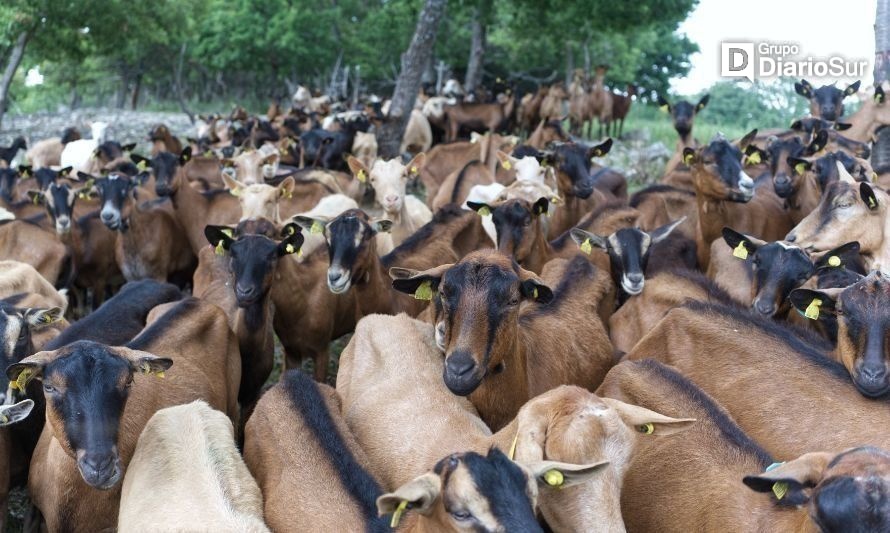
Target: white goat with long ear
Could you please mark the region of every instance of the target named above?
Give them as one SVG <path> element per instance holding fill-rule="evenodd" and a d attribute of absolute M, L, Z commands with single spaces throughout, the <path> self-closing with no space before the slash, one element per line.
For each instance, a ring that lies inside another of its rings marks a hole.
<path fill-rule="evenodd" d="M 95 152 L 99 145 L 106 142 L 108 133 L 108 123 L 96 121 L 91 124 L 92 138 L 73 141 L 65 145 L 61 155 L 61 167 L 72 167 L 72 175 L 76 175 L 79 172 L 91 173 L 93 171 L 91 163 Z"/>

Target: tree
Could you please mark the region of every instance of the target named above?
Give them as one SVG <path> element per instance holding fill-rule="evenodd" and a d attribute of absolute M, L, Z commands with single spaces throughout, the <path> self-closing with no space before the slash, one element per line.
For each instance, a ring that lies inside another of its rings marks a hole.
<path fill-rule="evenodd" d="M 874 79 L 876 85 L 882 82 L 890 79 L 890 0 L 877 0 L 875 23 L 874 25 L 875 33 L 875 52 Z"/>
<path fill-rule="evenodd" d="M 431 58 L 440 22 L 445 12 L 446 0 L 426 0 L 425 5 L 419 16 L 414 34 L 408 49 L 402 57 L 402 66 L 392 98 L 389 114 L 378 135 L 378 143 L 381 156 L 389 158 L 398 155 L 400 143 L 409 117 L 421 85 L 421 78 L 425 66 Z"/>

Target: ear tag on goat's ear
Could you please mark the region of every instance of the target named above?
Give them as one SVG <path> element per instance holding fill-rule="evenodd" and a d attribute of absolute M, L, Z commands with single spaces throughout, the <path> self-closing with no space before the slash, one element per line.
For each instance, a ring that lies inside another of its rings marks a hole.
<path fill-rule="evenodd" d="M 432 289 L 430 281 L 424 281 L 419 285 L 415 291 L 414 296 L 415 299 L 428 301 L 432 300 Z"/>
<path fill-rule="evenodd" d="M 223 256 L 225 253 L 223 242 L 225 241 L 221 240 L 220 240 L 215 247 L 215 254 L 219 256 Z"/>
<path fill-rule="evenodd" d="M 416 174 L 418 173 L 418 169 L 416 166 L 412 166 L 410 169 L 410 173 L 412 174 Z"/>
<path fill-rule="evenodd" d="M 561 487 L 564 482 L 564 475 L 559 470 L 553 469 L 544 473 L 543 477 L 548 486 L 555 487 Z"/>
<path fill-rule="evenodd" d="M 803 163 L 797 163 L 794 168 L 796 173 L 799 175 L 803 175 L 806 170 L 806 165 Z"/>
<path fill-rule="evenodd" d="M 398 527 L 401 517 L 407 507 L 408 501 L 404 499 L 398 506 L 393 514 L 390 524 L 390 528 L 394 528 Z"/>
<path fill-rule="evenodd" d="M 502 167 L 506 170 L 511 170 L 512 168 L 512 163 L 508 160 L 502 162 Z"/>
<path fill-rule="evenodd" d="M 585 253 L 585 254 L 590 255 L 592 251 L 592 245 L 590 240 L 588 237 L 580 246 L 580 250 Z"/>
<path fill-rule="evenodd" d="M 759 151 L 755 151 L 753 152 L 747 156 L 747 160 L 748 164 L 752 165 L 756 165 L 761 163 L 762 161 Z"/>
<path fill-rule="evenodd" d="M 137 170 L 141 172 L 146 170 L 147 166 L 146 161 L 143 159 L 142 161 L 141 159 L 137 165 Z"/>
<path fill-rule="evenodd" d="M 733 256 L 742 260 L 746 260 L 748 256 L 748 252 L 746 247 L 744 241 L 740 241 L 738 246 L 734 248 L 733 252 Z"/>
<path fill-rule="evenodd" d="M 877 205 L 875 200 L 874 197 L 869 197 L 868 200 L 868 205 L 870 209 L 875 209 Z"/>
<path fill-rule="evenodd" d="M 204 152 L 203 157 L 210 158 L 213 154 L 213 152 L 209 149 Z M 186 159 L 185 159 L 186 161 L 188 160 Z"/>
<path fill-rule="evenodd" d="M 822 301 L 816 297 L 808 306 L 804 312 L 804 316 L 812 320 L 818 320 L 820 313 L 820 306 L 822 305 Z"/>
<path fill-rule="evenodd" d="M 356 176 L 359 181 L 359 182 L 364 183 L 367 181 L 367 177 L 364 169 L 360 169 L 357 174 Z"/>
<path fill-rule="evenodd" d="M 17 388 L 19 391 L 24 392 L 28 382 L 29 382 L 34 371 L 29 368 L 24 368 L 19 374 L 15 381 L 11 383 L 12 388 Z"/>
<path fill-rule="evenodd" d="M 33 200 L 32 200 L 34 205 L 38 205 L 39 203 L 39 196 L 36 194 L 33 195 Z"/>
<path fill-rule="evenodd" d="M 313 221 L 313 222 L 310 229 L 310 233 L 315 234 L 319 234 L 323 233 L 323 228 L 321 224 L 317 221 Z"/>
<path fill-rule="evenodd" d="M 842 264 L 841 260 L 839 256 L 831 256 L 828 260 L 828 265 L 834 267 L 838 267 Z"/>
<path fill-rule="evenodd" d="M 233 230 L 230 228 L 225 228 L 221 230 L 221 234 L 222 233 L 228 237 L 231 238 L 233 237 Z"/>
<path fill-rule="evenodd" d="M 640 425 L 638 428 L 639 432 L 640 432 L 644 434 L 649 435 L 653 434 L 655 430 L 654 424 L 652 423 L 645 423 L 647 424 Z"/>
<path fill-rule="evenodd" d="M 291 254 L 293 254 L 295 251 L 293 244 L 289 243 L 288 243 L 285 248 L 286 253 Z"/>
<path fill-rule="evenodd" d="M 536 300 L 538 297 L 538 288 L 536 287 L 534 287 L 532 293 L 532 298 Z"/>
<path fill-rule="evenodd" d="M 491 215 L 491 211 L 489 207 L 487 206 L 481 206 L 477 211 L 477 213 L 481 216 L 487 216 Z"/>
<path fill-rule="evenodd" d="M 159 378 L 164 378 L 166 373 L 162 370 L 156 371 L 153 372 L 149 363 L 145 362 L 142 365 L 140 369 L 142 373 L 147 374 L 153 374 Z"/>
<path fill-rule="evenodd" d="M 295 234 L 296 230 L 295 229 L 292 225 L 288 225 L 286 228 L 286 234 L 287 236 L 291 236 Z"/>

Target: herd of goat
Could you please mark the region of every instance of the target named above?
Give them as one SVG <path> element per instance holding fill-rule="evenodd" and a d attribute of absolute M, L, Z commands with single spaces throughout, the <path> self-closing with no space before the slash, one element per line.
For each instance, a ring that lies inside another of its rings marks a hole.
<path fill-rule="evenodd" d="M 623 174 L 595 162 L 612 148 L 612 138 L 590 144 L 570 135 L 597 117 L 560 87 L 544 88 L 517 103 L 509 90 L 482 104 L 419 95 L 398 159 L 379 158 L 374 133 L 387 104 L 340 112 L 301 88 L 287 112 L 274 105 L 264 117 L 242 111 L 203 119 L 194 137 L 179 139 L 162 125 L 152 128 L 150 154 L 109 139 L 108 125 L 94 122 L 89 140 L 71 127 L 59 137 L 0 149 L 0 349 L 6 371 L 0 380 L 0 490 L 4 520 L 10 488 L 26 484 L 31 505 L 24 518 L 27 531 L 502 531 L 707 531 L 890 532 L 890 179 L 890 168 L 873 168 L 868 159 L 877 130 L 890 124 L 884 88 L 819 86 L 802 81 L 796 87 L 812 109 L 789 128 L 699 142 L 693 137 L 694 116 L 709 103 L 659 100 L 680 136 L 661 182 L 630 194 Z M 273 384 L 276 338 L 283 349 L 285 372 Z M 331 342 L 351 333 L 336 365 L 329 358 Z M 862 105 L 845 116 L 843 100 L 858 95 Z M 561 127 L 569 108 L 570 133 Z"/>

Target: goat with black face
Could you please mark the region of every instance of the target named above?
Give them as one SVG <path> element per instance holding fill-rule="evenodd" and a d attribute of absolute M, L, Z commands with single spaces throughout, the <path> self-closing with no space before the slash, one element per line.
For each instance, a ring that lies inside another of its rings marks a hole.
<path fill-rule="evenodd" d="M 828 121 L 834 122 L 844 115 L 844 109 L 843 100 L 848 96 L 855 94 L 859 89 L 861 81 L 857 81 L 842 90 L 833 85 L 823 85 L 816 90 L 807 80 L 803 79 L 795 84 L 795 91 L 810 102 L 810 111 L 813 116 L 822 118 Z"/>
<path fill-rule="evenodd" d="M 8 367 L 7 377 L 21 387 L 34 378 L 41 380 L 46 400 L 47 420 L 53 434 L 62 444 L 64 450 L 76 460 L 77 467 L 84 481 L 95 489 L 108 490 L 120 481 L 123 471 L 121 459 L 118 453 L 118 437 L 122 416 L 135 372 L 161 374 L 172 365 L 172 360 L 147 353 L 120 347 L 112 348 L 91 341 L 79 341 L 53 352 L 40 352 Z"/>

